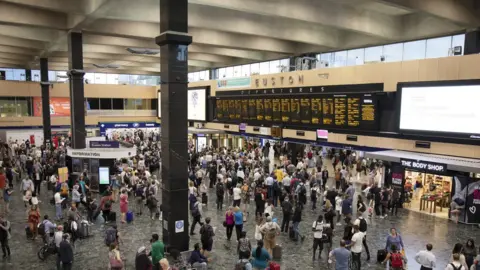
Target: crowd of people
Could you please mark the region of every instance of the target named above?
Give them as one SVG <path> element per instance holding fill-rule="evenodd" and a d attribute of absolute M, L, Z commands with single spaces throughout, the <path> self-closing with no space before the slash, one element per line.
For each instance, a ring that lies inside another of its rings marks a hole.
<path fill-rule="evenodd" d="M 171 251 L 168 258 L 160 235 L 152 234 L 150 247 L 140 246 L 135 257 L 135 269 L 173 269 L 182 263 L 197 269 L 208 269 L 211 263 L 217 227 L 212 226 L 211 211 L 225 212 L 223 224 L 227 240 L 236 242 L 237 258 L 233 269 L 279 269 L 278 261 L 282 259 L 282 249 L 278 242 L 279 235 L 284 234 L 297 245 L 303 245 L 307 234 L 312 233 L 312 260 L 334 263 L 337 270 L 360 270 L 362 265 L 362 253 L 366 252 L 366 262 L 372 258 L 367 239 L 369 218 L 386 218 L 387 213 L 396 214 L 402 203 L 399 190 L 379 186 L 378 172 L 382 162 L 357 157 L 354 152 L 306 147 L 295 159 L 284 145 L 268 145 L 261 147 L 252 144 L 242 149 L 213 149 L 207 146 L 200 153 L 190 148 L 188 200 L 191 219 L 189 231 L 190 235 L 200 234 L 200 242 L 194 243 L 192 252 L 179 254 Z M 126 261 L 121 249 L 122 239 L 117 226 L 117 216 L 114 205 L 118 203 L 120 211 L 120 224 L 131 222 L 133 212 L 139 217 L 148 209 L 150 220 L 161 220 L 161 200 L 158 192 L 162 182 L 155 174 L 160 166 L 160 146 L 153 136 L 145 136 L 135 131 L 131 138 L 138 151 L 135 156 L 118 161 L 113 172 L 115 176 L 105 191 L 97 195 L 90 190 L 90 179 L 88 171 L 64 181 L 58 175 L 58 168 L 65 166 L 65 148 L 69 145 L 68 138 L 63 138 L 59 147 L 55 149 L 36 147 L 25 142 L 12 141 L 1 144 L 0 192 L 2 197 L 0 213 L 0 240 L 4 258 L 12 256 L 9 245 L 11 226 L 9 219 L 9 202 L 12 196 L 22 196 L 27 217 L 26 235 L 35 242 L 38 237 L 48 246 L 54 246 L 57 269 L 73 269 L 76 240 L 89 237 L 89 230 L 99 219 L 105 223 L 104 242 L 108 249 L 108 269 L 125 269 Z M 377 261 L 395 270 L 404 269 L 407 263 L 403 238 L 393 227 L 386 238 L 385 249 L 376 253 Z M 465 245 L 456 244 L 446 270 L 478 270 L 480 266 L 474 239 L 469 239 Z M 426 249 L 418 252 L 414 258 L 423 270 L 437 268 L 433 245 L 426 243 Z M 42 216 L 40 207 L 50 207 L 38 199 L 41 192 L 50 193 L 52 198 L 50 202 L 55 209 L 55 217 Z M 301 231 L 306 210 L 317 216 L 309 231 Z M 367 180 L 359 192 L 352 182 L 362 174 Z M 254 239 L 249 239 L 246 224 L 254 221 Z M 213 208 L 208 206 L 209 197 L 214 195 L 216 204 Z M 333 170 L 328 170 L 325 161 L 332 161 Z M 343 234 L 333 233 L 343 226 Z M 47 190 L 41 188 L 46 182 Z"/>

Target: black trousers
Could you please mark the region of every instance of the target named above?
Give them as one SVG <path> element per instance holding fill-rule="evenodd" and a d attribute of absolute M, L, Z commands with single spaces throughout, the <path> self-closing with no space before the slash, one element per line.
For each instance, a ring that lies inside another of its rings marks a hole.
<path fill-rule="evenodd" d="M 366 235 L 365 235 L 362 241 L 363 245 L 364 248 L 367 254 L 367 260 L 371 259 L 370 258 L 370 254 L 366 239 Z"/>
<path fill-rule="evenodd" d="M 0 241 L 0 242 L 3 254 L 3 255 L 7 256 L 6 255 L 10 256 L 10 254 L 11 254 L 9 245 L 8 240 L 7 238 L 4 239 Z"/>
<path fill-rule="evenodd" d="M 428 268 L 428 267 L 421 266 L 420 270 L 434 270 L 432 268 Z"/>
<path fill-rule="evenodd" d="M 380 203 L 375 203 L 374 206 L 375 214 L 378 216 L 380 216 L 381 212 L 380 211 Z"/>
<path fill-rule="evenodd" d="M 313 243 L 313 257 L 315 257 L 316 251 L 318 247 L 319 249 L 319 256 L 320 258 L 323 248 L 323 243 L 322 239 L 318 238 L 314 238 Z"/>
<path fill-rule="evenodd" d="M 40 193 L 41 184 L 42 180 L 35 180 L 34 183 L 34 191 L 38 196 Z"/>
<path fill-rule="evenodd" d="M 223 206 L 223 197 L 217 197 L 217 210 L 222 210 Z"/>
<path fill-rule="evenodd" d="M 288 232 L 290 219 L 291 219 L 291 214 L 289 213 L 285 213 L 284 212 L 283 217 L 281 228 L 281 232 Z"/>
<path fill-rule="evenodd" d="M 202 227 L 204 224 L 205 223 L 201 222 L 201 216 L 199 215 L 200 216 L 193 217 L 193 221 L 190 229 L 190 234 L 193 234 L 194 232 L 195 227 L 197 223 L 201 225 Z"/>
<path fill-rule="evenodd" d="M 230 240 L 233 232 L 234 225 L 227 225 L 226 228 L 227 239 Z"/>
<path fill-rule="evenodd" d="M 352 265 L 352 270 L 360 270 L 361 268 L 361 253 L 357 253 L 353 252 L 351 253 Z"/>
<path fill-rule="evenodd" d="M 397 200 L 393 201 L 391 203 L 391 215 L 393 215 L 397 216 L 398 211 L 398 207 L 399 201 Z"/>

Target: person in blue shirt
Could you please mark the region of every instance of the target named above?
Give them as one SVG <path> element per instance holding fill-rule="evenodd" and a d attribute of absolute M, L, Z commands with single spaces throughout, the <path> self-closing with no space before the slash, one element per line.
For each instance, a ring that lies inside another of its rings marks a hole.
<path fill-rule="evenodd" d="M 207 263 L 209 260 L 201 253 L 200 248 L 200 244 L 198 243 L 197 242 L 194 246 L 194 250 L 193 250 L 189 259 L 189 263 L 191 264 L 194 269 L 207 269 Z"/>
<path fill-rule="evenodd" d="M 53 237 L 55 230 L 55 229 L 57 226 L 49 220 L 49 216 L 45 214 L 44 219 L 42 222 L 44 225 L 44 233 L 45 231 L 44 238 L 45 236 L 44 241 L 48 243 L 49 243 L 51 238 Z"/>
<path fill-rule="evenodd" d="M 240 209 L 239 207 L 235 207 L 234 212 L 234 217 L 235 227 L 236 231 L 237 241 L 239 241 L 241 237 L 243 229 L 243 213 Z"/>
<path fill-rule="evenodd" d="M 347 217 L 351 218 L 352 212 L 352 202 L 353 202 L 351 197 L 347 194 L 346 193 L 345 198 L 342 203 L 342 214 L 346 217 Z"/>
<path fill-rule="evenodd" d="M 252 265 L 254 269 L 259 269 L 263 270 L 267 267 L 268 263 L 272 258 L 271 257 L 267 250 L 263 247 L 264 245 L 263 241 L 259 240 L 257 243 L 257 247 L 252 250 L 252 256 L 253 258 Z"/>
<path fill-rule="evenodd" d="M 340 247 L 337 248 L 333 250 L 329 253 L 329 258 L 328 262 L 332 264 L 332 258 L 336 259 L 335 260 L 335 270 L 348 270 L 349 268 L 349 259 L 351 255 L 351 252 L 347 249 L 345 247 L 346 245 L 345 240 L 342 239 L 340 242 Z"/>

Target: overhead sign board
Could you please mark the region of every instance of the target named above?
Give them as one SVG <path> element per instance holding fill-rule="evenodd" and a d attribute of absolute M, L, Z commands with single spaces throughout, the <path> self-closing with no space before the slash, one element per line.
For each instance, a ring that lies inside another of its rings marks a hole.
<path fill-rule="evenodd" d="M 426 171 L 437 173 L 446 173 L 447 169 L 447 164 L 431 162 L 427 161 L 416 160 L 406 159 L 401 159 L 401 165 L 404 167 L 417 170 Z"/>

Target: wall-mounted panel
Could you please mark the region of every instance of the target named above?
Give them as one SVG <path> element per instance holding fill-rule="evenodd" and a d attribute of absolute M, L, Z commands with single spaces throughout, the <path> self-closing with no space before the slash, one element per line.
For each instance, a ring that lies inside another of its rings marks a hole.
<path fill-rule="evenodd" d="M 234 132 L 239 132 L 239 125 L 232 124 L 214 123 L 206 123 L 205 126 L 205 128 L 210 129 L 220 130 Z"/>
<path fill-rule="evenodd" d="M 315 131 L 303 131 L 303 133 L 301 133 L 305 136 L 301 136 L 296 132 L 299 130 L 291 129 L 283 129 L 282 132 L 282 137 L 286 139 L 290 138 L 295 139 L 313 141 L 311 142 L 316 141 L 317 137 L 317 135 Z"/>

